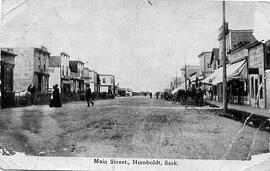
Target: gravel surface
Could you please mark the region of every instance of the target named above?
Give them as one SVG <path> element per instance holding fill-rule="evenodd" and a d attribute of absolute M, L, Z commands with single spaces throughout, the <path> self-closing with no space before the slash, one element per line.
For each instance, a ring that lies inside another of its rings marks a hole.
<path fill-rule="evenodd" d="M 22 108 L 4 109 L 0 111 L 0 143 L 7 149 L 23 152 L 32 155 L 61 156 L 80 156 L 103 157 L 162 158 L 195 159 L 229 159 L 246 160 L 249 153 L 254 154 L 269 152 L 269 133 L 246 126 L 237 138 L 233 139 L 244 124 L 227 118 L 218 116 L 216 110 L 189 110 L 179 104 L 172 105 L 171 103 L 162 100 L 152 99 L 145 97 L 126 97 L 109 100 L 103 100 L 97 101 L 94 107 L 87 108 L 85 102 L 77 102 L 64 104 L 62 108 L 50 108 L 47 106 L 31 106 Z M 235 139 L 235 143 L 229 146 Z M 252 143 L 255 138 L 255 144 Z"/>

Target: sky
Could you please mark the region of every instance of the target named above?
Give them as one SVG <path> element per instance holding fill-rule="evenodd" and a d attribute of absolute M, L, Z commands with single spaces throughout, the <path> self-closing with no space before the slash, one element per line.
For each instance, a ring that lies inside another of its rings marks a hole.
<path fill-rule="evenodd" d="M 168 87 L 171 80 L 176 74 L 180 75 L 180 69 L 185 64 L 199 65 L 198 54 L 204 51 L 210 51 L 218 46 L 217 38 L 218 30 L 222 23 L 222 3 L 218 1 L 186 0 L 150 0 L 151 4 L 146 0 L 32 0 L 28 0 L 17 8 L 13 8 L 25 0 L 5 0 L 2 4 L 2 18 L 0 40 L 0 47 L 35 47 L 46 46 L 52 55 L 58 55 L 61 51 L 65 51 L 75 60 L 82 60 L 86 66 L 102 74 L 112 74 L 116 76 L 116 81 L 122 88 L 130 88 L 135 91 L 160 91 Z M 226 19 L 229 23 L 229 29 L 254 29 L 254 35 L 259 40 L 268 40 L 270 37 L 269 33 L 270 25 L 269 15 L 270 3 L 262 2 L 231 2 L 226 2 Z"/>

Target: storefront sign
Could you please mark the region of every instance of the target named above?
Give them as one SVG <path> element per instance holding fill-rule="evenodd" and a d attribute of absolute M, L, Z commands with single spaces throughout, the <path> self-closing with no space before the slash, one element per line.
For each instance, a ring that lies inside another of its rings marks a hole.
<path fill-rule="evenodd" d="M 260 44 L 256 46 L 249 49 L 249 68 L 258 68 L 259 70 L 259 74 L 262 74 L 263 70 L 264 61 L 263 44 Z"/>

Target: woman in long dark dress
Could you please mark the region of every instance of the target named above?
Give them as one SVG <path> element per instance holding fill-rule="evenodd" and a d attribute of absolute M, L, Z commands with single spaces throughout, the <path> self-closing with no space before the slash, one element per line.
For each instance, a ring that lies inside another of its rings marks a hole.
<path fill-rule="evenodd" d="M 53 88 L 53 94 L 52 92 L 53 97 L 50 102 L 50 105 L 48 106 L 53 107 L 62 107 L 62 104 L 60 98 L 58 85 L 56 84 Z"/>

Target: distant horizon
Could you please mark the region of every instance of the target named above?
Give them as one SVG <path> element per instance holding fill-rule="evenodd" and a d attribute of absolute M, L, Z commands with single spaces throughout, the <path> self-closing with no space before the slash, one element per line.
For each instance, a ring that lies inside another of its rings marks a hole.
<path fill-rule="evenodd" d="M 222 24 L 222 3 L 215 1 L 201 1 L 197 0 L 191 1 L 185 0 L 181 1 L 169 0 L 165 1 L 159 0 L 153 0 L 151 6 L 146 0 L 116 0 L 112 1 L 100 0 L 82 0 L 78 1 L 68 0 L 30 0 L 3 17 L 0 39 L 0 46 L 17 47 L 21 46 L 46 47 L 53 57 L 63 52 L 67 53 L 71 60 L 80 60 L 85 63 L 88 68 L 99 73 L 108 73 L 114 75 L 121 87 L 126 87 L 138 92 L 145 91 L 157 92 L 168 88 L 172 78 L 181 73 L 180 69 L 185 63 L 186 58 L 186 65 L 199 65 L 198 55 L 202 52 L 211 52 L 213 48 L 218 48 L 218 30 Z M 231 2 L 226 2 L 226 19 L 231 30 L 254 30 L 254 36 L 259 40 L 268 40 L 270 36 L 269 31 L 270 27 L 269 10 L 270 4 L 265 2 Z M 9 0 L 1 3 L 4 15 L 24 0 Z"/>

